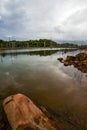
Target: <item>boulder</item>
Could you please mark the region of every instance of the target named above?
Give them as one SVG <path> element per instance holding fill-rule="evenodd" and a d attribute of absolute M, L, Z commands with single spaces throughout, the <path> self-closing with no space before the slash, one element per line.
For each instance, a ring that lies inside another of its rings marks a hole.
<path fill-rule="evenodd" d="M 56 130 L 52 125 L 50 121 L 46 115 L 32 102 L 29 98 L 22 94 L 15 94 L 17 95 L 13 95 L 6 98 L 3 102 L 3 107 L 5 112 L 10 125 L 12 129 L 13 130 Z"/>

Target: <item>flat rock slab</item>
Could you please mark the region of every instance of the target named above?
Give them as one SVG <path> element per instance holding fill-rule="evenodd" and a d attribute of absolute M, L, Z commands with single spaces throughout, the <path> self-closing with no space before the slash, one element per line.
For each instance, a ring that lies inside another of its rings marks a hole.
<path fill-rule="evenodd" d="M 44 114 L 29 98 L 22 94 L 15 94 L 17 95 L 13 95 L 6 98 L 3 102 L 3 104 L 4 110 L 8 119 L 9 123 L 11 126 L 12 130 L 56 130 L 52 125 L 49 120 L 47 116 L 45 115 Z"/>

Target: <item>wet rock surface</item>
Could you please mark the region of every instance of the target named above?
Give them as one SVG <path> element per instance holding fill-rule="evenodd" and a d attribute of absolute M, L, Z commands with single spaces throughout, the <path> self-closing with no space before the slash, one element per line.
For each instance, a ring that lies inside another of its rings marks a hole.
<path fill-rule="evenodd" d="M 65 66 L 73 65 L 75 67 L 82 72 L 87 73 L 87 52 L 83 52 L 79 53 L 77 55 L 73 56 L 66 56 L 68 57 L 64 60 L 63 58 L 58 58 L 58 59 L 62 64 L 63 62 Z"/>

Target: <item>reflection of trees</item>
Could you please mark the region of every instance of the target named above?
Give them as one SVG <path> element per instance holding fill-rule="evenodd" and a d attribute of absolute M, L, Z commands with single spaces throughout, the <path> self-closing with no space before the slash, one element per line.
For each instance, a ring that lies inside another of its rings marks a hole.
<path fill-rule="evenodd" d="M 1 62 L 2 63 L 4 63 L 5 59 L 4 61 L 4 57 L 8 55 L 3 56 L 3 55 L 0 56 Z M 11 62 L 13 65 L 14 57 L 13 55 L 10 55 Z M 17 59 L 17 54 L 16 57 Z"/>
<path fill-rule="evenodd" d="M 42 51 L 33 51 L 25 52 L 27 51 L 23 52 L 15 52 L 17 51 L 13 52 L 4 53 L 6 52 L 4 52 L 0 54 L 3 58 L 4 57 L 8 55 L 14 56 L 21 55 L 35 55 L 46 56 L 51 55 L 55 53 L 57 53 L 58 50 L 44 50 Z"/>
<path fill-rule="evenodd" d="M 62 49 L 61 52 L 62 57 L 65 58 L 66 58 L 66 57 L 68 54 L 69 52 L 69 55 L 75 55 L 77 50 L 78 49 Z"/>
<path fill-rule="evenodd" d="M 3 58 L 4 57 L 0 56 L 1 60 L 1 62 L 3 62 Z"/>
<path fill-rule="evenodd" d="M 58 52 L 56 51 L 58 50 L 45 50 L 41 51 L 35 51 L 25 52 L 27 51 L 23 52 L 16 52 L 18 51 L 6 53 L 4 52 L 0 54 L 1 60 L 1 62 L 4 62 L 3 58 L 4 60 L 4 57 L 9 56 L 10 56 L 10 58 L 13 65 L 14 56 L 15 57 L 17 58 L 18 55 L 32 55 L 30 56 L 35 55 L 46 56 L 51 55 Z"/>
<path fill-rule="evenodd" d="M 19 51 L 11 52 L 6 53 L 5 51 L 1 53 L 0 54 L 3 58 L 4 57 L 8 55 L 14 55 L 12 56 L 23 55 L 35 55 L 46 56 L 51 55 L 58 52 L 62 52 L 62 55 L 68 52 L 72 52 L 76 50 L 70 49 L 64 49 L 62 50 L 47 50 L 33 51 L 25 51 L 27 50 L 23 51 Z"/>

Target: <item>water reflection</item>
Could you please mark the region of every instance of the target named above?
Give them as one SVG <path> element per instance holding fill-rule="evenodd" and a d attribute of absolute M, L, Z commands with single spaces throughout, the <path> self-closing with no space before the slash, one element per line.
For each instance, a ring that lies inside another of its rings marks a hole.
<path fill-rule="evenodd" d="M 1 51 L 0 54 L 1 57 L 4 57 L 8 55 L 16 56 L 19 55 L 35 55 L 46 56 L 51 55 L 58 52 L 62 52 L 62 55 L 68 52 L 72 52 L 76 50 L 77 49 L 53 49 L 55 50 L 51 49 L 53 50 L 42 50 L 36 51 L 38 50 L 34 51 L 32 51 L 26 50 L 28 51 L 21 50 L 17 51 L 19 50 L 15 51 L 17 50 L 11 51 Z"/>
<path fill-rule="evenodd" d="M 79 87 L 86 87 L 87 85 L 86 86 L 87 81 L 86 83 L 87 78 L 87 74 L 85 73 L 83 73 L 76 68 L 73 67 L 75 66 L 70 66 L 66 67 L 66 68 L 67 69 L 63 68 L 64 72 L 70 76 L 71 77 L 72 77 L 73 82 L 77 84 L 75 85 L 79 85 Z"/>
<path fill-rule="evenodd" d="M 53 50 L 45 50 L 33 51 L 35 50 L 31 51 L 27 50 L 28 51 L 22 50 L 17 51 L 19 50 L 15 51 L 17 50 L 12 51 L 12 49 L 10 52 L 6 50 L 7 51 L 3 50 L 5 51 L 0 51 L 0 56 L 1 62 L 4 62 L 3 58 L 4 60 L 4 57 L 9 56 L 11 59 L 12 64 L 14 62 L 12 61 L 16 58 L 18 57 L 16 56 L 23 55 L 31 55 L 32 56 L 33 55 L 46 56 L 52 55 L 58 52 L 61 52 L 62 56 L 66 54 L 68 53 L 66 52 L 73 52 L 77 50 L 75 49 L 76 50 L 72 49 L 66 49 L 68 50 L 64 49 L 57 49 L 59 50 L 55 49 L 57 50 L 53 49 L 55 50 L 51 49 Z"/>
<path fill-rule="evenodd" d="M 63 120 L 63 125 L 65 125 L 66 130 L 74 130 L 72 124 L 79 124 L 80 128 L 87 129 L 86 122 L 87 117 L 86 112 L 87 114 L 87 80 L 85 74 L 84 74 L 80 72 L 76 69 L 71 66 L 69 67 L 64 67 L 64 65 L 57 61 L 57 58 L 62 56 L 65 57 L 68 55 L 74 55 L 79 52 L 77 51 L 69 51 L 65 52 L 64 50 L 47 50 L 43 51 L 25 52 L 15 53 L 11 53 L 5 54 L 0 56 L 1 59 L 0 64 L 0 94 L 2 99 L 8 96 L 9 95 L 17 93 L 23 93 L 28 96 L 35 101 L 39 102 L 39 104 L 41 104 L 50 108 L 64 117 L 66 118 L 64 119 L 71 120 L 73 123 L 70 125 L 68 122 L 66 126 L 66 121 Z"/>

